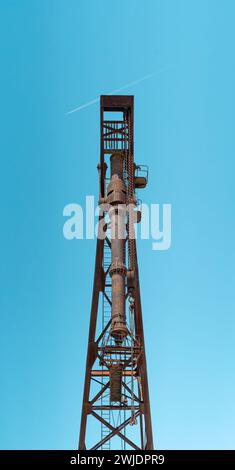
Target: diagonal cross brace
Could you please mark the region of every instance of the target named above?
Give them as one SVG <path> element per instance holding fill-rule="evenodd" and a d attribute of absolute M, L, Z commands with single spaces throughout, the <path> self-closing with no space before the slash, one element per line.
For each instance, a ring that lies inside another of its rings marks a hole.
<path fill-rule="evenodd" d="M 130 423 L 133 418 L 133 417 L 130 417 L 122 423 L 116 428 L 115 428 L 107 422 L 100 416 L 93 411 L 92 410 L 91 414 L 102 423 L 108 427 L 111 431 L 111 433 L 109 434 L 95 445 L 96 446 L 93 446 L 91 450 L 96 450 L 106 442 L 116 435 L 120 437 L 136 450 L 140 450 L 140 448 L 120 432 L 123 428 L 124 428 Z M 135 419 L 140 415 L 140 411 L 137 411 L 134 416 L 134 419 Z"/>
<path fill-rule="evenodd" d="M 105 391 L 109 386 L 110 385 L 110 381 L 108 381 L 103 387 L 95 396 L 90 402 L 91 405 L 92 403 L 92 405 L 102 396 Z"/>

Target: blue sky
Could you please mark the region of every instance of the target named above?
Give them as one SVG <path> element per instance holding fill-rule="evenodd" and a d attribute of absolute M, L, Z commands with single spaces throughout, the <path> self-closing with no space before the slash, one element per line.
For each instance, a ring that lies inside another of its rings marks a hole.
<path fill-rule="evenodd" d="M 35 0 L 0 0 L 1 68 L 1 254 L 1 385 L 0 392 L 1 414 L 0 447 L 4 449 L 54 449 L 77 448 L 95 251 L 95 240 L 67 240 L 63 238 L 63 207 L 72 202 L 84 204 L 86 195 L 98 194 L 98 179 L 96 167 L 99 157 L 99 103 L 70 115 L 67 111 L 146 75 L 157 74 L 124 91 L 135 95 L 135 157 L 137 162 L 148 164 L 150 168 L 149 186 L 141 195 L 144 202 L 172 203 L 172 245 L 169 251 L 153 252 L 150 240 L 138 242 L 140 274 L 155 447 L 163 449 L 233 449 L 235 440 L 234 313 L 234 231 L 234 125 L 235 93 L 234 22 L 235 6 L 233 1 L 195 0 L 147 0 L 119 0 L 118 7 L 106 0 Z"/>

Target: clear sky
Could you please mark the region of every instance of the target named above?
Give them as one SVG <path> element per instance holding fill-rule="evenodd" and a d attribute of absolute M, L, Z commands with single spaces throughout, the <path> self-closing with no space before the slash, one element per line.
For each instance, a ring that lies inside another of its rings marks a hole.
<path fill-rule="evenodd" d="M 117 5 L 109 0 L 0 0 L 1 70 L 1 233 L 0 294 L 1 328 L 0 447 L 6 449 L 49 449 L 76 448 L 79 429 L 95 250 L 95 240 L 64 240 L 63 235 L 63 207 L 72 202 L 84 204 L 86 195 L 98 194 L 98 177 L 96 167 L 99 157 L 99 103 L 67 116 L 69 110 L 149 74 L 157 74 L 124 90 L 135 95 L 135 157 L 137 162 L 148 164 L 150 168 L 149 186 L 141 195 L 143 202 L 172 203 L 172 246 L 169 251 L 153 252 L 150 240 L 138 241 L 139 263 L 155 447 L 163 449 L 233 449 L 235 440 L 234 312 L 235 308 L 234 267 L 235 263 L 234 248 L 235 223 L 234 214 L 234 136 L 235 84 L 234 25 L 235 3 L 231 0 L 119 0 Z"/>

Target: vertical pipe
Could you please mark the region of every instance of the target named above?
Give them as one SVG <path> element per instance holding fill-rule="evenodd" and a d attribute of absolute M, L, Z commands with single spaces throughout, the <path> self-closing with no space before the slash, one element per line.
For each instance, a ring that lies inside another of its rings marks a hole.
<path fill-rule="evenodd" d="M 112 317 L 110 334 L 114 337 L 115 341 L 120 344 L 127 335 L 128 331 L 126 324 L 125 301 L 125 283 L 126 277 L 125 254 L 125 218 L 126 188 L 123 179 L 123 157 L 122 153 L 115 152 L 110 158 L 111 170 L 111 178 L 107 193 L 108 197 L 107 200 L 111 207 L 109 212 L 111 223 L 111 248 L 112 258 L 109 272 L 112 279 Z"/>

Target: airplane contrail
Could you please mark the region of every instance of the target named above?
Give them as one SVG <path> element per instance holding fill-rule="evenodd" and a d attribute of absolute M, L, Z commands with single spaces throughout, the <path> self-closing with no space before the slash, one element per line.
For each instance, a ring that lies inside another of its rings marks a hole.
<path fill-rule="evenodd" d="M 117 93 L 127 88 L 129 88 L 133 86 L 151 78 L 164 72 L 168 70 L 172 67 L 170 66 L 169 66 L 162 69 L 157 72 L 150 74 L 149 74 L 134 81 L 128 83 L 106 94 L 111 95 Z M 67 112 L 66 115 L 68 115 L 74 113 L 90 106 L 100 101 L 100 97 L 98 97 L 73 109 Z"/>

